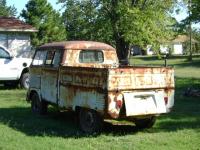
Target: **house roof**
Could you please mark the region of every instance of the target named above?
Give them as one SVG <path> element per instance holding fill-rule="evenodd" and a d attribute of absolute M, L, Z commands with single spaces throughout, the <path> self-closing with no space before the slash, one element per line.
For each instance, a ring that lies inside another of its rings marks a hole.
<path fill-rule="evenodd" d="M 179 35 L 173 40 L 171 41 L 174 43 L 182 43 L 186 42 L 190 40 L 190 37 L 186 35 Z M 194 43 L 198 43 L 198 41 L 192 38 L 192 42 Z"/>
<path fill-rule="evenodd" d="M 13 17 L 0 17 L 0 32 L 37 32 L 37 29 L 30 25 L 25 23 L 25 22 L 22 21 Z"/>

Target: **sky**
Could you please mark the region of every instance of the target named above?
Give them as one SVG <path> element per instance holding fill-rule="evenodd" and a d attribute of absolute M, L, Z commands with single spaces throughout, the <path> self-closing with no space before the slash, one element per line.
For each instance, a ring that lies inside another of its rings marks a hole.
<path fill-rule="evenodd" d="M 19 16 L 19 15 L 23 9 L 24 9 L 26 4 L 27 4 L 28 0 L 8 0 L 6 1 L 8 6 L 12 6 L 13 4 L 17 9 L 17 13 L 18 11 L 17 16 Z M 48 0 L 46 1 L 50 2 L 54 9 L 59 10 L 61 8 L 61 4 L 56 4 L 57 0 Z"/>
<path fill-rule="evenodd" d="M 29 1 L 27 0 L 7 0 L 7 4 L 8 6 L 12 5 L 10 6 L 14 5 L 17 9 L 17 17 L 18 17 L 22 10 L 23 8 L 24 10 L 26 3 Z M 179 22 L 187 17 L 187 13 L 186 10 L 182 10 L 178 15 L 176 13 L 174 16 L 178 22 Z M 50 2 L 54 9 L 58 10 L 61 9 L 62 4 L 56 4 L 57 0 L 48 0 L 48 2 Z M 200 24 L 196 24 L 198 25 L 194 25 L 194 27 L 199 28 L 200 28 Z"/>

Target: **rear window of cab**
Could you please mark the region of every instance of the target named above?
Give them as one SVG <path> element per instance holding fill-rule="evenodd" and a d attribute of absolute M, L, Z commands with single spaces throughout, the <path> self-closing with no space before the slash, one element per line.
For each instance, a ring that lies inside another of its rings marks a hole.
<path fill-rule="evenodd" d="M 82 63 L 103 63 L 104 59 L 103 52 L 100 50 L 81 50 L 79 54 L 79 62 Z"/>

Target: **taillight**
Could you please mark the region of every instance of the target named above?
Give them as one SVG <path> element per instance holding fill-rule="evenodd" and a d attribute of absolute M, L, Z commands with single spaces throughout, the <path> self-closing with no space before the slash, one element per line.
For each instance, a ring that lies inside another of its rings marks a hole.
<path fill-rule="evenodd" d="M 168 104 L 168 97 L 164 97 L 165 106 L 166 105 Z"/>
<path fill-rule="evenodd" d="M 116 106 L 119 108 L 123 107 L 122 106 L 122 100 L 117 100 L 116 102 Z"/>

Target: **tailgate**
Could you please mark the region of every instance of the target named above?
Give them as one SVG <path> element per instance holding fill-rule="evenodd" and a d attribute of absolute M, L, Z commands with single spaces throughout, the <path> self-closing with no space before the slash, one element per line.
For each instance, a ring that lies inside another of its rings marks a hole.
<path fill-rule="evenodd" d="M 150 91 L 148 92 L 141 92 L 127 93 L 123 93 L 124 97 L 125 104 L 126 110 L 126 116 L 133 116 L 142 115 L 159 114 L 166 113 L 167 111 L 166 106 L 164 101 L 162 100 L 164 96 L 164 92 L 162 91 Z"/>
<path fill-rule="evenodd" d="M 128 66 L 130 67 L 120 68 L 115 68 L 109 69 L 108 84 L 108 90 L 121 90 L 150 89 L 159 89 L 174 88 L 174 72 L 173 68 L 165 67 L 132 67 Z"/>

